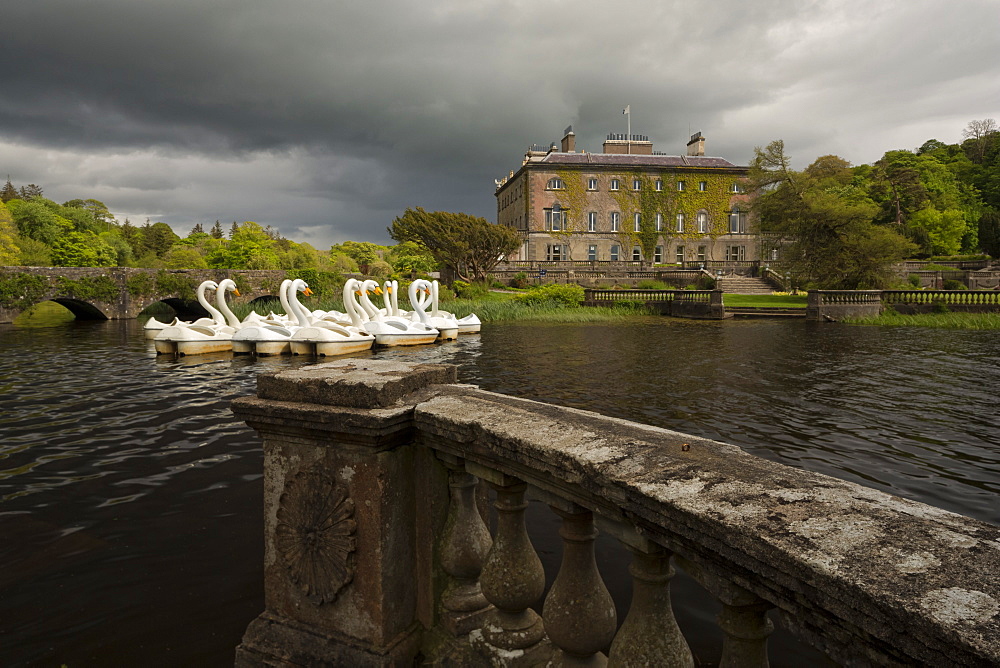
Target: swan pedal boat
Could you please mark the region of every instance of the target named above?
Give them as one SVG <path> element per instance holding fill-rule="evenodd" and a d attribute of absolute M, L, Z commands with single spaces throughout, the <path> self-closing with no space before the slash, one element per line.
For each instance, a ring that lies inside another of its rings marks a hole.
<path fill-rule="evenodd" d="M 157 354 L 195 355 L 216 352 L 230 351 L 233 347 L 232 340 L 233 329 L 228 327 L 222 328 L 204 325 L 189 325 L 185 326 L 170 326 L 161 330 L 153 341 Z"/>
<path fill-rule="evenodd" d="M 375 338 L 371 333 L 355 331 L 346 327 L 326 323 L 302 327 L 293 334 L 290 344 L 292 354 L 299 355 L 334 356 L 369 350 L 375 344 Z"/>
<path fill-rule="evenodd" d="M 383 347 L 418 345 L 432 343 L 438 339 L 440 331 L 429 324 L 428 319 L 417 297 L 417 290 L 430 289 L 427 280 L 419 279 L 409 285 L 409 298 L 419 321 L 415 322 L 402 318 L 391 317 L 387 318 L 373 305 L 367 295 L 369 284 L 377 295 L 380 291 L 375 281 L 365 281 L 362 285 L 361 303 L 372 319 L 364 324 L 364 329 L 375 336 L 375 345 Z"/>

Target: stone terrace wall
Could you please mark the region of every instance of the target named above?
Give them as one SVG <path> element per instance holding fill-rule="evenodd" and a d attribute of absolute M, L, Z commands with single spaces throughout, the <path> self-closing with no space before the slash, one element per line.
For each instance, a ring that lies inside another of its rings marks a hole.
<path fill-rule="evenodd" d="M 496 394 L 455 383 L 455 367 L 384 360 L 343 360 L 259 377 L 258 396 L 236 399 L 233 411 L 263 436 L 265 471 L 265 611 L 249 628 L 237 653 L 237 665 L 410 665 L 418 655 L 429 665 L 602 665 L 608 643 L 612 665 L 692 666 L 692 655 L 672 616 L 668 592 L 673 560 L 718 599 L 724 640 L 721 666 L 767 666 L 768 610 L 775 607 L 794 633 L 845 665 L 991 666 L 1000 664 L 1000 528 L 849 482 L 763 460 L 731 445 L 587 412 Z M 633 553 L 633 606 L 620 629 L 594 557 L 595 524 L 625 544 Z M 562 520 L 563 563 L 541 607 L 545 578 L 524 526 L 525 493 L 546 502 Z M 496 535 L 490 535 L 477 507 L 475 492 L 485 484 L 496 494 Z"/>

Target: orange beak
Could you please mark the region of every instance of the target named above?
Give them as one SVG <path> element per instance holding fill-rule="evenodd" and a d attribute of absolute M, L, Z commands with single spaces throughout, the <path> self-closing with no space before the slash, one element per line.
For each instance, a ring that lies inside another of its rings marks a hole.
<path fill-rule="evenodd" d="M 234 295 L 237 296 L 241 296 L 239 290 L 235 288 L 233 290 Z"/>
<path fill-rule="evenodd" d="M 315 293 L 308 287 L 306 287 L 306 289 L 304 291 L 304 295 L 309 296 L 310 296 Z"/>

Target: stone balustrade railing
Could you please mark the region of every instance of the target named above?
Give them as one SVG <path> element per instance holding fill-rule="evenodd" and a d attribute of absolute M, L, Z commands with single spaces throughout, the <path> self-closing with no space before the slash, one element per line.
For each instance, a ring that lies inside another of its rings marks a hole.
<path fill-rule="evenodd" d="M 881 301 L 885 304 L 924 304 L 939 303 L 956 305 L 960 304 L 975 305 L 1000 305 L 1000 291 L 935 290 L 886 290 L 881 293 Z"/>
<path fill-rule="evenodd" d="M 721 290 L 651 290 L 637 289 L 617 290 L 585 289 L 583 306 L 605 306 L 624 301 L 633 301 L 644 302 L 648 307 L 658 309 L 660 313 L 673 316 L 700 319 L 722 319 L 727 317 L 723 302 L 723 294 Z"/>
<path fill-rule="evenodd" d="M 841 290 L 811 290 L 808 294 L 806 318 L 816 320 L 835 320 L 845 317 L 866 317 L 879 315 L 887 305 L 902 313 L 912 313 L 927 312 L 942 308 L 949 310 L 971 312 L 994 312 L 1000 310 L 1000 290 L 861 290 L 857 291 Z"/>
<path fill-rule="evenodd" d="M 771 608 L 797 636 L 846 665 L 988 666 L 1000 661 L 1000 528 L 817 473 L 806 472 L 749 455 L 735 446 L 587 412 L 495 394 L 457 383 L 455 367 L 369 359 L 338 361 L 259 377 L 257 396 L 235 400 L 234 412 L 259 432 L 264 444 L 265 611 L 250 625 L 237 652 L 237 665 L 296 665 L 693 666 L 693 655 L 673 616 L 669 582 L 676 566 L 688 572 L 719 601 L 723 666 L 766 666 Z M 597 530 L 609 532 L 632 551 L 633 603 L 621 625 L 593 554 Z M 561 520 L 562 564 L 549 590 L 524 520 L 527 496 L 545 501 Z M 490 533 L 487 498 L 493 499 L 495 531 Z"/>

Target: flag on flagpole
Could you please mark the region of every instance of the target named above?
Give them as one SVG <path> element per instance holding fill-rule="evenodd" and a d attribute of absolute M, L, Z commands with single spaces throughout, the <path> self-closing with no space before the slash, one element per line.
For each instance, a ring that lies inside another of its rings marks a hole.
<path fill-rule="evenodd" d="M 626 105 L 626 106 L 623 110 L 623 114 L 627 115 L 630 114 L 630 105 Z"/>

